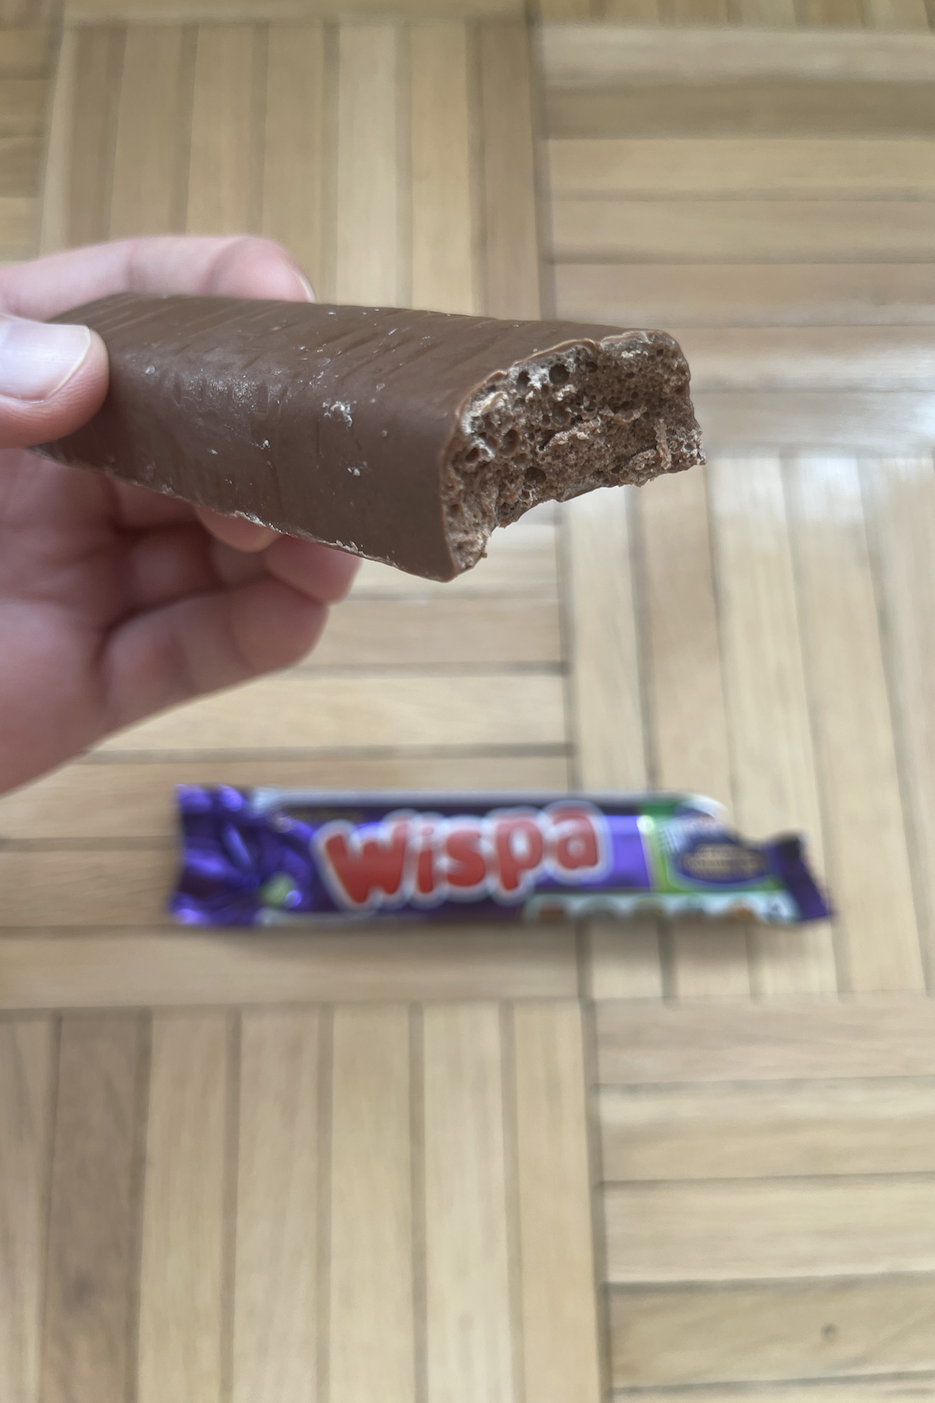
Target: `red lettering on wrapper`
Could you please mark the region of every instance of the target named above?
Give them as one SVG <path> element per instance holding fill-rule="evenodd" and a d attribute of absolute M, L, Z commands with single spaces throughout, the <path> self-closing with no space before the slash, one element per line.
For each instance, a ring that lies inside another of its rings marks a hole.
<path fill-rule="evenodd" d="M 494 820 L 494 848 L 496 856 L 498 884 L 504 893 L 509 894 L 527 890 L 532 885 L 536 873 L 541 869 L 545 846 L 542 830 L 537 820 L 541 815 L 516 813 L 499 817 Z"/>
<path fill-rule="evenodd" d="M 402 817 L 358 828 L 342 820 L 329 823 L 319 830 L 314 841 L 318 851 L 322 873 L 336 900 L 342 905 L 360 909 L 375 909 L 385 905 L 398 904 L 405 900 L 404 876 L 409 839 L 409 819 Z"/>
<path fill-rule="evenodd" d="M 566 886 L 601 878 L 610 866 L 610 837 L 606 817 L 584 801 L 568 800 L 541 809 L 525 808 L 491 810 L 487 814 L 444 817 L 438 814 L 397 811 L 380 820 L 356 826 L 343 821 L 328 822 L 311 841 L 324 882 L 339 907 L 364 912 L 410 905 L 421 908 L 438 906 L 446 901 L 478 901 L 489 898 L 504 906 L 517 906 L 544 877 Z"/>

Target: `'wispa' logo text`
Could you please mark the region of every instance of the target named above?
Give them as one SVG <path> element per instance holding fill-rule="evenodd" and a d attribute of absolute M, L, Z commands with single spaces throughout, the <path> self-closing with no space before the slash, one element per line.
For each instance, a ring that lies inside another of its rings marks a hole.
<path fill-rule="evenodd" d="M 340 908 L 366 912 L 412 905 L 430 908 L 448 900 L 477 901 L 488 897 L 504 905 L 519 904 L 544 876 L 566 885 L 601 878 L 608 869 L 610 844 L 606 818 L 588 804 L 560 801 L 543 809 L 519 808 L 494 810 L 484 816 L 443 816 L 399 810 L 374 823 L 354 825 L 342 820 L 330 822 L 317 831 L 312 843 L 319 869 L 332 897 Z"/>

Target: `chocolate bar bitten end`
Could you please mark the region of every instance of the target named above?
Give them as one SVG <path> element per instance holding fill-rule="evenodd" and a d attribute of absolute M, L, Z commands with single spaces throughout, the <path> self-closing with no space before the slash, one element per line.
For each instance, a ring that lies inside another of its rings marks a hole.
<path fill-rule="evenodd" d="M 482 557 L 491 531 L 514 521 L 533 506 L 549 500 L 564 501 L 599 487 L 645 483 L 664 473 L 679 471 L 704 462 L 698 428 L 688 396 L 689 370 L 675 340 L 661 332 L 629 332 L 600 340 L 565 344 L 513 365 L 508 372 L 494 375 L 470 397 L 447 449 L 441 488 L 448 547 L 458 572 L 470 568 Z"/>

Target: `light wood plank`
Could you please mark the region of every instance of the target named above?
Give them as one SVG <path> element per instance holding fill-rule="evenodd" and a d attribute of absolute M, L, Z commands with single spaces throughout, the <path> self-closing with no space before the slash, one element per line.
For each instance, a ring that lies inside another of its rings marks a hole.
<path fill-rule="evenodd" d="M 726 0 L 660 0 L 661 17 L 671 25 L 686 26 L 712 24 L 722 25 L 728 23 L 728 9 Z"/>
<path fill-rule="evenodd" d="M 683 1082 L 764 1081 L 809 1078 L 879 1078 L 935 1075 L 935 1007 L 927 999 L 874 1000 L 868 997 L 859 1003 L 798 1001 L 784 1007 L 764 1002 L 758 1006 L 689 1004 L 653 1008 L 605 1002 L 596 1010 L 599 1080 L 604 1084 L 643 1084 Z"/>
<path fill-rule="evenodd" d="M 46 78 L 28 78 L 10 77 L 0 79 L 0 136 L 41 136 L 43 131 L 49 85 Z"/>
<path fill-rule="evenodd" d="M 534 318 L 540 317 L 540 281 L 529 41 L 525 24 L 482 24 L 479 33 L 480 80 L 485 212 L 484 220 L 485 310 L 490 316 Z"/>
<path fill-rule="evenodd" d="M 605 489 L 577 498 L 566 506 L 564 517 L 567 533 L 572 711 L 579 783 L 586 788 L 608 790 L 638 790 L 646 787 L 647 775 L 643 733 L 638 650 L 631 559 L 631 489 Z"/>
<path fill-rule="evenodd" d="M 0 32 L 0 72 L 5 76 L 27 76 L 47 74 L 54 56 L 50 31 L 45 23 L 37 23 L 30 27 L 7 28 L 8 18 L 4 17 L 4 27 Z"/>
<path fill-rule="evenodd" d="M 6 839 L 71 839 L 79 828 L 86 839 L 167 838 L 177 833 L 173 789 L 176 784 L 228 784 L 245 787 L 270 785 L 295 788 L 497 790 L 507 787 L 520 792 L 568 789 L 568 767 L 565 755 L 539 754 L 454 754 L 430 757 L 403 754 L 389 757 L 351 756 L 311 759 L 234 759 L 105 764 L 71 764 L 26 788 L 0 797 L 0 830 Z"/>
<path fill-rule="evenodd" d="M 860 0 L 801 0 L 801 14 L 806 24 L 825 29 L 837 28 L 853 30 L 863 28 L 863 12 Z"/>
<path fill-rule="evenodd" d="M 61 1026 L 43 1332 L 41 1403 L 67 1403 L 76 1398 L 108 1400 L 124 1398 L 130 1360 L 139 1206 L 138 1130 L 144 1033 L 142 1020 L 135 1015 L 64 1016 Z"/>
<path fill-rule="evenodd" d="M 554 267 L 557 312 L 564 317 L 629 325 L 689 326 L 928 325 L 935 321 L 935 264 L 706 264 L 627 265 L 570 263 Z"/>
<path fill-rule="evenodd" d="M 610 196 L 657 198 L 667 195 L 730 196 L 810 199 L 855 197 L 861 200 L 916 199 L 935 193 L 935 145 L 929 140 L 817 139 L 813 140 L 735 138 L 711 139 L 609 139 L 555 140 L 548 143 L 550 190 L 555 198 Z"/>
<path fill-rule="evenodd" d="M 604 7 L 604 17 L 609 20 L 622 21 L 635 24 L 650 23 L 657 23 L 660 15 L 657 0 L 606 0 Z"/>
<path fill-rule="evenodd" d="M 898 1373 L 935 1368 L 931 1321 L 935 1307 L 935 1279 L 929 1276 L 899 1277 L 714 1287 L 619 1291 L 610 1296 L 610 1326 L 613 1380 L 616 1387 L 760 1381 L 870 1373 Z M 902 1382 L 910 1397 L 918 1385 L 909 1377 Z M 846 1387 L 858 1390 L 861 1385 L 851 1376 Z"/>
<path fill-rule="evenodd" d="M 509 1287 L 507 1205 L 502 1056 L 499 1009 L 491 1005 L 428 1006 L 423 1013 L 427 1398 L 452 1403 L 510 1403 L 518 1395 L 513 1376 L 512 1314 Z"/>
<path fill-rule="evenodd" d="M 232 1390 L 233 1403 L 286 1403 L 313 1396 L 318 1375 L 319 1127 L 319 1016 L 315 1010 L 287 1011 L 259 1010 L 243 1014 L 241 1028 L 240 1094 Z"/>
<path fill-rule="evenodd" d="M 436 595 L 420 599 L 351 599 L 335 612 L 323 639 L 305 665 L 315 669 L 330 666 L 363 666 L 502 665 L 554 664 L 562 661 L 558 609 L 553 602 L 477 596 L 471 598 Z"/>
<path fill-rule="evenodd" d="M 195 58 L 187 195 L 186 231 L 192 234 L 246 233 L 257 225 L 254 90 L 256 79 L 256 33 L 247 25 L 202 26 L 198 30 Z"/>
<path fill-rule="evenodd" d="M 152 851 L 0 851 L 0 884 L 5 892 L 0 913 L 0 927 L 36 928 L 46 926 L 118 926 L 142 923 L 149 925 L 167 921 L 163 908 L 177 862 L 169 848 Z"/>
<path fill-rule="evenodd" d="M 930 448 L 935 438 L 935 398 L 931 393 L 887 391 L 695 391 L 693 400 L 708 451 L 745 449 L 757 452 L 765 448 L 889 455 L 896 453 L 913 454 Z"/>
<path fill-rule="evenodd" d="M 46 1228 L 45 1192 L 50 1154 L 53 1031 L 50 1019 L 19 1018 L 0 1023 L 0 1396 L 21 1403 L 37 1403 L 40 1378 L 41 1318 Z"/>
<path fill-rule="evenodd" d="M 644 573 L 644 609 L 646 680 L 654 783 L 662 789 L 695 791 L 730 805 L 731 781 L 727 715 L 724 695 L 709 534 L 706 485 L 703 473 L 681 473 L 660 480 L 648 491 L 636 495 L 641 527 L 641 562 Z M 734 923 L 694 920 L 676 921 L 672 932 L 674 993 L 679 997 L 745 997 L 750 993 L 746 932 Z"/>
<path fill-rule="evenodd" d="M 924 0 L 866 0 L 867 25 L 871 28 L 883 30 L 901 30 L 924 31 L 930 27 Z"/>
<path fill-rule="evenodd" d="M 923 262 L 930 254 L 935 233 L 935 205 L 904 200 L 697 200 L 687 201 L 595 199 L 584 201 L 557 198 L 552 204 L 553 255 L 563 260 L 594 259 L 655 262 L 712 260 L 734 262 L 810 262 L 816 259 Z"/>
<path fill-rule="evenodd" d="M 127 32 L 117 120 L 110 216 L 110 233 L 113 238 L 180 231 L 184 226 L 186 165 L 192 97 L 191 89 L 194 34 L 180 26 L 132 26 Z"/>
<path fill-rule="evenodd" d="M 933 678 L 932 606 L 935 601 L 935 582 L 929 532 L 935 528 L 935 473 L 930 455 L 919 459 L 868 461 L 863 465 L 863 480 L 874 552 L 890 682 L 898 724 L 898 741 L 910 829 L 911 852 L 924 944 L 924 957 L 930 982 L 935 974 L 935 803 L 931 786 L 935 767 L 935 732 L 930 701 Z"/>
<path fill-rule="evenodd" d="M 814 80 L 892 81 L 902 83 L 935 78 L 935 37 L 891 34 L 876 36 L 871 44 L 859 33 L 812 34 L 804 30 L 775 33 L 766 44 L 761 35 L 740 27 L 715 31 L 703 26 L 662 31 L 657 28 L 621 27 L 610 24 L 545 26 L 541 38 L 541 57 L 546 81 L 552 86 L 600 85 L 608 82 L 690 80 L 702 71 L 716 82 L 730 79 L 807 78 Z"/>
<path fill-rule="evenodd" d="M 379 677 L 366 686 L 353 677 L 286 675 L 202 700 L 125 731 L 101 748 L 114 751 L 277 749 L 446 744 L 562 744 L 565 735 L 560 677 L 531 673 L 452 677 L 421 675 Z M 276 716 L 275 730 L 269 723 Z"/>
<path fill-rule="evenodd" d="M 224 1014 L 165 1013 L 154 1015 L 146 1156 L 142 1256 L 140 1274 L 138 1390 L 139 1403 L 161 1403 L 169 1396 L 181 1403 L 213 1403 L 221 1398 L 222 1376 L 223 1276 L 229 1022 Z"/>
<path fill-rule="evenodd" d="M 409 1020 L 406 1009 L 389 1005 L 376 1009 L 338 1008 L 334 1014 L 332 1115 L 330 1281 L 330 1397 L 351 1403 L 369 1403 L 376 1390 L 386 1403 L 409 1403 L 415 1394 L 414 1351 L 410 1111 Z"/>
<path fill-rule="evenodd" d="M 758 1384 L 730 1389 L 729 1403 L 894 1403 L 907 1397 L 917 1400 L 935 1399 L 935 1374 L 914 1373 L 907 1379 L 899 1378 L 864 1380 L 849 1378 L 843 1381 L 796 1382 L 762 1386 Z M 685 1403 L 726 1403 L 724 1388 L 717 1386 L 712 1389 L 707 1388 L 693 1389 L 685 1394 Z M 643 1391 L 640 1396 L 641 1403 L 670 1403 L 679 1396 L 666 1388 L 659 1390 L 654 1388 Z"/>
<path fill-rule="evenodd" d="M 270 26 L 268 34 L 263 174 L 262 233 L 287 247 L 320 295 L 327 295 L 323 287 L 325 223 L 334 217 L 326 204 L 326 115 L 324 30 L 320 24 Z"/>
<path fill-rule="evenodd" d="M 573 928 L 466 927 L 455 930 L 407 926 L 388 930 L 237 934 L 153 931 L 110 937 L 88 935 L 9 938 L 0 941 L 0 1007 L 10 1009 L 145 1007 L 337 1000 L 561 998 L 574 996 L 577 989 Z"/>
<path fill-rule="evenodd" d="M 796 20 L 794 0 L 740 0 L 739 11 L 741 23 L 751 26 L 761 26 L 769 28 L 794 28 Z"/>
<path fill-rule="evenodd" d="M 393 22 L 410 18 L 417 20 L 449 20 L 452 16 L 450 0 L 419 0 L 402 6 L 399 0 L 65 0 L 69 24 L 99 24 L 113 19 L 141 23 L 168 23 L 253 24 L 329 21 L 372 22 L 377 18 Z M 519 0 L 463 0 L 458 9 L 458 18 L 521 18 L 523 13 Z"/>
<path fill-rule="evenodd" d="M 730 730 L 735 811 L 740 831 L 753 838 L 765 837 L 769 832 L 798 831 L 806 835 L 812 862 L 823 871 L 822 831 L 782 480 L 778 461 L 770 458 L 715 459 L 709 472 L 725 684 Z M 831 936 L 826 922 L 777 933 L 751 927 L 752 980 L 755 991 L 768 995 L 834 990 L 836 978 Z"/>
<path fill-rule="evenodd" d="M 338 69 L 337 190 L 337 250 L 336 301 L 396 305 L 405 301 L 400 282 L 402 199 L 399 165 L 398 30 L 390 25 L 345 25 L 340 28 Z"/>
<path fill-rule="evenodd" d="M 574 773 L 577 786 L 607 790 L 641 790 L 647 785 L 640 679 L 640 662 L 631 560 L 630 489 L 598 491 L 571 501 L 563 510 L 566 550 L 571 725 L 575 748 Z M 662 991 L 657 922 L 643 919 L 624 929 L 604 923 L 589 925 L 587 979 L 592 997 L 658 997 Z"/>
<path fill-rule="evenodd" d="M 373 595 L 402 597 L 452 597 L 493 593 L 554 598 L 557 590 L 556 530 L 553 522 L 527 519 L 493 533 L 487 546 L 487 556 L 472 569 L 446 583 L 434 582 L 408 575 L 389 566 L 367 561 L 363 561 L 353 588 L 353 596 Z"/>
<path fill-rule="evenodd" d="M 109 232 L 110 194 L 119 87 L 126 30 L 115 25 L 79 31 L 75 43 L 71 115 L 70 119 L 71 143 L 68 165 L 66 232 L 66 244 L 74 245 L 105 240 Z"/>
<path fill-rule="evenodd" d="M 602 1088 L 597 1106 L 602 1138 L 602 1170 L 605 1181 L 684 1179 L 748 1179 L 794 1175 L 935 1173 L 935 1081 L 913 1080 L 806 1082 L 798 1084 L 717 1086 L 656 1092 Z"/>
<path fill-rule="evenodd" d="M 526 1397 L 541 1403 L 563 1403 L 571 1397 L 589 1403 L 601 1397 L 598 1349 L 581 1018 L 579 1007 L 571 1004 L 517 1006 L 514 1013 L 518 1187 L 521 1242 L 523 1346 Z"/>
<path fill-rule="evenodd" d="M 467 28 L 462 24 L 414 25 L 410 32 L 410 124 L 412 203 L 412 302 L 415 307 L 468 314 L 479 310 L 475 263 L 475 193 L 472 188 L 472 140 L 468 82 L 469 54 Z"/>
<path fill-rule="evenodd" d="M 923 327 L 855 327 L 846 328 L 790 327 L 720 329 L 673 328 L 690 363 L 695 394 L 728 390 L 815 390 L 928 391 L 935 377 L 935 349 L 931 333 Z"/>
<path fill-rule="evenodd" d="M 822 794 L 829 868 L 841 916 L 838 932 L 843 987 L 858 991 L 925 988 L 889 706 L 856 462 L 852 459 L 801 457 L 792 463 L 787 477 L 798 579 L 801 624 Z"/>
<path fill-rule="evenodd" d="M 10 260 L 22 259 L 34 254 L 38 235 L 39 221 L 38 201 L 31 196 L 0 196 L 0 257 Z"/>
<path fill-rule="evenodd" d="M 935 1260 L 935 1177 L 907 1175 L 890 1178 L 863 1177 L 751 1181 L 740 1184 L 720 1182 L 613 1186 L 605 1190 L 604 1205 L 607 1240 L 607 1278 L 612 1282 L 708 1281 L 858 1275 L 875 1273 L 932 1271 Z"/>
<path fill-rule="evenodd" d="M 48 253 L 67 247 L 70 241 L 72 126 L 77 77 L 78 33 L 74 28 L 66 28 L 61 35 L 56 66 L 51 88 L 39 227 L 38 252 Z"/>
<path fill-rule="evenodd" d="M 41 171 L 42 143 L 37 137 L 0 137 L 0 197 L 19 196 L 34 197 L 38 192 Z"/>
<path fill-rule="evenodd" d="M 734 137 L 740 129 L 752 137 L 869 138 L 931 136 L 935 129 L 935 117 L 929 100 L 931 80 L 874 82 L 838 80 L 817 83 L 813 78 L 716 79 L 707 74 L 699 52 L 691 58 L 699 76 L 692 80 L 652 82 L 652 102 L 646 100 L 648 78 L 623 84 L 617 77 L 604 86 L 546 87 L 545 100 L 546 131 L 554 138 L 673 138 Z M 718 42 L 731 31 L 726 26 L 708 30 Z M 761 44 L 765 53 L 772 45 Z"/>

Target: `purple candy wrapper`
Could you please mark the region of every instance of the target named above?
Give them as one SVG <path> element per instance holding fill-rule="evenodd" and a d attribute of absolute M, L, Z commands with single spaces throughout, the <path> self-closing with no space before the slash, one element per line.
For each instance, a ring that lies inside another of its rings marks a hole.
<path fill-rule="evenodd" d="M 637 914 L 743 916 L 783 925 L 825 918 L 831 910 L 805 863 L 801 839 L 790 835 L 755 845 L 728 829 L 720 805 L 695 795 L 543 795 L 327 792 L 180 786 L 177 795 L 182 835 L 182 867 L 169 908 L 181 922 L 241 927 L 290 921 L 405 920 L 574 920 L 589 917 L 630 917 Z"/>

